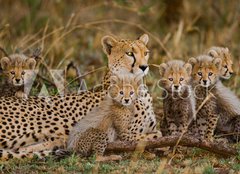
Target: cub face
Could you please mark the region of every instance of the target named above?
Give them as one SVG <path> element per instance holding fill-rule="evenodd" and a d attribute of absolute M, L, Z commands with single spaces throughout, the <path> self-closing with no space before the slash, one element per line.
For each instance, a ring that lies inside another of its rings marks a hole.
<path fill-rule="evenodd" d="M 116 102 L 122 105 L 127 106 L 131 105 L 134 102 L 138 95 L 138 88 L 141 84 L 142 82 L 142 78 L 140 77 L 135 77 L 135 78 L 132 76 L 130 77 L 126 75 L 117 76 L 113 75 L 110 79 L 111 80 L 111 84 L 109 88 L 109 93 L 111 98 Z"/>
<path fill-rule="evenodd" d="M 32 70 L 35 68 L 36 62 L 34 58 L 29 58 L 23 55 L 19 54 L 13 54 L 15 55 L 11 55 L 8 57 L 4 57 L 0 60 L 2 69 L 3 69 L 4 75 L 6 76 L 7 80 L 8 83 L 13 85 L 16 86 L 21 86 L 27 83 L 28 79 L 29 81 L 31 77 L 30 71 L 27 70 Z"/>
<path fill-rule="evenodd" d="M 110 70 L 111 71 L 115 74 L 129 73 L 142 76 L 142 77 L 147 74 L 149 70 L 148 63 L 149 55 L 149 51 L 146 45 L 147 45 L 149 38 L 147 34 L 143 34 L 139 39 L 135 40 L 118 40 L 111 36 L 105 36 L 102 38 L 102 42 L 103 50 L 107 56 L 108 58 L 108 66 Z"/>
<path fill-rule="evenodd" d="M 220 74 L 221 78 L 225 79 L 229 79 L 232 76 L 233 72 L 233 64 L 232 57 L 230 53 L 228 48 L 220 47 L 213 47 L 209 49 L 208 54 L 210 56 L 214 58 L 221 58 L 222 62 L 222 67 L 220 71 Z"/>
<path fill-rule="evenodd" d="M 162 63 L 159 68 L 159 70 L 161 78 L 161 86 L 164 87 L 167 91 L 174 92 L 179 92 L 183 90 L 184 89 L 183 87 L 189 86 L 191 76 L 192 66 L 192 65 L 188 63 L 183 63 L 185 62 L 177 60 L 173 60 L 166 63 Z"/>
<path fill-rule="evenodd" d="M 194 84 L 199 84 L 203 87 L 208 87 L 215 84 L 217 81 L 220 74 L 221 66 L 221 59 L 219 58 L 212 59 L 212 57 L 205 55 L 203 55 L 196 58 L 191 58 L 189 59 L 189 63 L 191 63 L 193 67 L 192 75 L 192 79 Z"/>

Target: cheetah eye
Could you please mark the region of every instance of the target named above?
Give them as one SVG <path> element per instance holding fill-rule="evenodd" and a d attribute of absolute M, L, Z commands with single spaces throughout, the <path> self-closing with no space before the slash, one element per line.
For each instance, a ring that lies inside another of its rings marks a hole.
<path fill-rule="evenodd" d="M 208 75 L 211 76 L 214 74 L 211 72 L 210 71 Z"/>
<path fill-rule="evenodd" d="M 9 72 L 13 75 L 15 75 L 15 72 L 13 71 Z"/>
<path fill-rule="evenodd" d="M 144 56 L 147 56 L 149 53 L 149 51 L 145 51 L 147 52 L 144 52 Z"/>
<path fill-rule="evenodd" d="M 173 78 L 169 78 L 169 81 L 173 81 Z"/>
<path fill-rule="evenodd" d="M 185 78 L 180 78 L 180 81 L 183 81 L 184 79 Z"/>
<path fill-rule="evenodd" d="M 24 71 L 20 74 L 24 75 L 26 73 Z"/>
<path fill-rule="evenodd" d="M 125 53 L 129 56 L 133 56 L 133 52 L 127 52 Z"/>
<path fill-rule="evenodd" d="M 119 92 L 121 96 L 122 95 L 125 93 L 122 91 Z"/>
<path fill-rule="evenodd" d="M 223 67 L 227 69 L 228 68 L 226 64 L 225 66 Z"/>
<path fill-rule="evenodd" d="M 130 95 L 133 95 L 135 93 L 132 91 L 130 91 Z"/>
<path fill-rule="evenodd" d="M 201 76 L 202 76 L 202 72 L 198 72 L 198 75 Z"/>

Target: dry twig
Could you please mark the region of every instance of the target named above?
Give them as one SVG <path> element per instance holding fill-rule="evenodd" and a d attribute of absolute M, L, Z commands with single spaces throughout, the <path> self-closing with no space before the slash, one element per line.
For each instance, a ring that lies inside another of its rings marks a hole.
<path fill-rule="evenodd" d="M 146 142 L 146 148 L 144 149 L 152 149 L 157 148 L 166 147 L 170 146 L 173 147 L 177 144 L 178 140 L 179 142 L 179 145 L 189 147 L 196 147 L 225 157 L 235 156 L 238 154 L 237 149 L 234 148 L 228 145 L 226 145 L 222 143 L 202 141 L 192 136 L 188 136 L 184 135 L 179 141 L 179 137 L 180 136 L 169 136 L 163 137 L 157 140 L 153 140 L 149 141 Z M 135 149 L 138 143 L 136 142 L 113 142 L 108 145 L 106 150 L 109 151 L 119 152 L 128 151 L 135 151 Z"/>

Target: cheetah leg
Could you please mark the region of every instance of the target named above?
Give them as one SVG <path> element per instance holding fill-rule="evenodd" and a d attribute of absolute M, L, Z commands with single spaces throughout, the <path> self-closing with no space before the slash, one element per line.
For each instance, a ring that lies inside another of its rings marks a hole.
<path fill-rule="evenodd" d="M 210 141 L 213 141 L 213 137 L 216 126 L 217 126 L 218 116 L 217 114 L 210 114 L 209 117 L 207 125 L 208 125 L 207 128 L 205 136 L 206 139 Z"/>
<path fill-rule="evenodd" d="M 237 134 L 233 136 L 234 140 L 237 142 L 239 142 L 240 130 L 240 116 L 238 116 L 239 118 L 235 120 L 234 128 L 234 132 Z"/>
<path fill-rule="evenodd" d="M 171 136 L 172 135 L 177 135 L 178 131 L 177 130 L 177 126 L 175 125 L 176 124 L 170 121 L 169 122 L 169 128 L 168 128 Z"/>
<path fill-rule="evenodd" d="M 33 152 L 29 152 L 15 151 L 17 152 L 10 150 L 4 150 L 0 149 L 0 161 L 6 161 L 14 158 L 19 159 L 27 158 L 31 159 L 35 156 L 39 157 L 37 158 L 42 158 L 51 154 L 53 152 L 51 151 L 45 151 Z"/>
<path fill-rule="evenodd" d="M 207 125 L 207 118 L 203 118 L 201 117 L 197 119 L 197 123 L 198 131 L 199 134 L 201 139 L 203 140 L 204 138 L 205 133 L 207 128 L 206 123 Z"/>
<path fill-rule="evenodd" d="M 100 162 L 111 161 L 117 161 L 122 159 L 123 158 L 119 155 L 111 155 L 107 156 L 97 155 L 96 157 L 96 161 Z"/>
<path fill-rule="evenodd" d="M 7 144 L 10 150 L 11 149 L 15 149 L 15 150 L 19 148 L 24 146 L 29 145 L 40 142 L 44 141 L 44 140 L 47 136 L 44 134 L 32 132 L 33 133 L 30 133 L 23 135 L 19 137 L 17 137 L 11 141 L 12 142 Z"/>
<path fill-rule="evenodd" d="M 46 140 L 46 141 L 34 144 L 27 146 L 21 147 L 17 150 L 19 151 L 27 153 L 36 151 L 51 150 L 57 147 L 62 147 L 64 146 L 66 142 L 65 143 L 64 139 L 60 138 L 55 138 L 53 137 Z"/>

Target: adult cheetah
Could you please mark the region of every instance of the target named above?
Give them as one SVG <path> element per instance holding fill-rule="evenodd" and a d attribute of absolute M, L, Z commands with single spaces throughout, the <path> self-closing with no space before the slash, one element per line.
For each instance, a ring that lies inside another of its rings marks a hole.
<path fill-rule="evenodd" d="M 90 91 L 82 92 L 79 94 L 69 94 L 65 96 L 54 96 L 46 98 L 29 97 L 27 100 L 23 100 L 13 97 L 1 97 L 0 102 L 0 159 L 31 157 L 35 154 L 45 155 L 56 146 L 64 146 L 65 143 L 70 131 L 74 125 L 93 109 L 99 106 L 99 105 L 106 95 L 106 89 L 109 84 L 109 76 L 112 72 L 116 74 L 127 73 L 144 76 L 147 73 L 149 68 L 147 63 L 149 56 L 149 51 L 146 45 L 147 45 L 149 39 L 148 35 L 144 34 L 138 40 L 131 40 L 115 39 L 114 37 L 108 36 L 103 37 L 102 42 L 104 52 L 107 54 L 109 70 L 103 82 L 104 88 L 99 91 Z M 142 94 L 142 96 L 134 105 L 134 118 L 131 123 L 130 130 L 134 133 L 146 133 L 154 131 L 156 128 L 156 122 L 154 113 L 152 107 L 152 99 L 146 89 Z"/>

